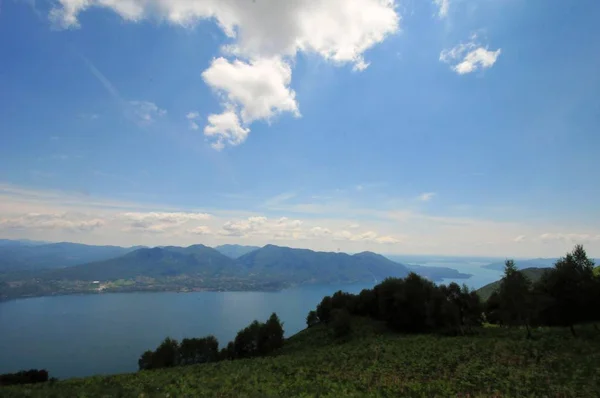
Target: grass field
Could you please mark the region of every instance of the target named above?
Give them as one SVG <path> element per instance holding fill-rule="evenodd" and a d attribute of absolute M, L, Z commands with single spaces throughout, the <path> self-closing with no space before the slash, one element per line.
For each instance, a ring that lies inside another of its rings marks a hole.
<path fill-rule="evenodd" d="M 111 376 L 74 379 L 41 385 L 0 388 L 1 397 L 194 397 L 204 396 L 225 397 L 354 397 L 373 396 L 406 397 L 600 397 L 600 334 L 591 328 L 578 327 L 579 337 L 573 338 L 568 330 L 550 329 L 535 331 L 533 340 L 526 340 L 524 331 L 499 328 L 484 328 L 477 336 L 459 337 L 444 337 L 433 335 L 400 335 L 388 333 L 381 324 L 361 318 L 353 320 L 353 333 L 343 341 L 334 341 L 326 327 L 319 326 L 303 331 L 289 339 L 281 352 L 273 357 L 223 362 Z"/>

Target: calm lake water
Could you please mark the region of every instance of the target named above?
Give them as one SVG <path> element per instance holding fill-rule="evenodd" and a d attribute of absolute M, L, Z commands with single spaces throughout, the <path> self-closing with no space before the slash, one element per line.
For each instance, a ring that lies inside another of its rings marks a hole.
<path fill-rule="evenodd" d="M 315 308 L 322 298 L 339 290 L 357 293 L 364 288 L 372 288 L 372 285 L 318 286 L 304 287 L 275 292 L 135 293 L 46 297 L 25 299 L 0 303 L 0 373 L 14 372 L 22 369 L 39 368 L 47 369 L 53 377 L 63 378 L 137 371 L 137 359 L 146 349 L 154 349 L 167 335 L 179 340 L 186 337 L 200 337 L 210 334 L 217 336 L 221 347 L 234 338 L 236 333 L 255 319 L 265 321 L 272 312 L 276 312 L 284 323 L 285 334 L 289 336 L 304 329 L 307 312 Z"/>
<path fill-rule="evenodd" d="M 137 359 L 146 349 L 154 349 L 167 335 L 180 340 L 186 337 L 200 337 L 210 334 L 217 336 L 221 347 L 234 338 L 236 333 L 255 319 L 265 321 L 272 312 L 276 312 L 284 323 L 286 337 L 304 329 L 306 314 L 315 307 L 325 295 L 330 295 L 339 290 L 356 293 L 365 288 L 372 288 L 374 283 L 365 285 L 308 286 L 276 292 L 213 292 L 191 293 L 138 293 L 43 297 L 19 300 L 0 303 L 0 374 L 33 368 L 45 368 L 55 377 L 63 378 L 137 371 Z M 451 267 L 475 275 L 467 280 L 455 280 L 477 288 L 500 278 L 500 272 L 481 269 L 480 264 L 424 263 L 423 265 Z"/>

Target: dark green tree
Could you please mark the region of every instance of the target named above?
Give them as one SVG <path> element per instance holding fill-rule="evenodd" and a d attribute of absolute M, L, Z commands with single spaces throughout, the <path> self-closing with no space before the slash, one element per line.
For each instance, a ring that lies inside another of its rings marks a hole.
<path fill-rule="evenodd" d="M 377 297 L 373 289 L 363 289 L 358 296 L 356 300 L 355 312 L 357 315 L 368 316 L 373 318 L 377 318 L 378 314 L 378 304 Z"/>
<path fill-rule="evenodd" d="M 332 300 L 330 296 L 325 296 L 322 300 L 320 304 L 318 305 L 316 310 L 319 320 L 324 323 L 328 323 L 329 322 L 331 318 L 332 304 Z"/>
<path fill-rule="evenodd" d="M 316 325 L 319 321 L 316 311 L 313 310 L 309 312 L 306 318 L 306 323 L 309 328 Z"/>
<path fill-rule="evenodd" d="M 209 335 L 209 336 L 202 338 L 183 339 L 179 347 L 180 357 L 180 363 L 183 365 L 211 362 L 218 360 L 218 341 L 215 336 Z"/>
<path fill-rule="evenodd" d="M 334 309 L 332 315 L 332 320 L 331 325 L 334 337 L 339 338 L 350 334 L 351 330 L 351 317 L 349 312 L 346 308 Z"/>
<path fill-rule="evenodd" d="M 530 326 L 531 322 L 533 307 L 532 283 L 523 273 L 518 270 L 513 260 L 506 260 L 505 265 L 504 276 L 501 281 L 498 294 L 500 307 L 500 314 L 503 324 L 511 326 L 525 326 L 527 331 L 527 337 L 530 338 L 531 334 Z"/>
<path fill-rule="evenodd" d="M 154 364 L 153 351 L 149 350 L 142 354 L 138 361 L 138 364 L 139 370 L 145 370 L 152 369 Z"/>
<path fill-rule="evenodd" d="M 386 321 L 391 328 L 398 331 L 413 333 L 435 330 L 439 325 L 438 317 L 442 303 L 436 291 L 437 289 L 433 283 L 421 277 L 414 273 L 410 273 L 405 279 L 389 278 L 385 280 L 374 289 L 379 301 L 379 313 L 382 319 Z"/>
<path fill-rule="evenodd" d="M 257 350 L 260 355 L 266 355 L 282 347 L 284 342 L 284 334 L 283 325 L 275 312 L 272 314 L 266 323 L 262 324 L 259 332 Z"/>
<path fill-rule="evenodd" d="M 255 320 L 248 326 L 238 332 L 234 341 L 234 358 L 250 358 L 259 354 L 258 345 L 259 347 L 259 337 L 263 324 Z"/>
<path fill-rule="evenodd" d="M 500 312 L 500 297 L 497 291 L 494 291 L 490 296 L 486 302 L 484 307 L 484 311 L 485 317 L 486 322 L 493 324 L 502 324 L 502 318 Z"/>
<path fill-rule="evenodd" d="M 156 369 L 177 366 L 179 363 L 179 345 L 177 340 L 167 337 L 158 347 L 152 356 L 152 368 Z"/>
<path fill-rule="evenodd" d="M 220 350 L 219 355 L 219 360 L 231 360 L 235 359 L 235 347 L 234 342 L 229 342 L 226 347 L 224 347 Z"/>
<path fill-rule="evenodd" d="M 588 258 L 583 246 L 577 244 L 572 251 L 556 262 L 554 267 L 545 273 L 536 285 L 536 290 L 543 299 L 543 303 L 540 313 L 541 320 L 547 324 L 569 327 L 573 335 L 577 336 L 574 327 L 575 323 L 591 321 L 598 318 L 594 302 L 595 289 L 594 262 Z"/>

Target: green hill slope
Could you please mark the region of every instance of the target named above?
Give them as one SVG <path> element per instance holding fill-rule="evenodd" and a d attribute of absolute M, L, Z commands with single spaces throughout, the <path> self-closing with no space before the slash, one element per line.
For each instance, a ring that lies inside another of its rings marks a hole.
<path fill-rule="evenodd" d="M 439 397 L 539 396 L 592 397 L 600 390 L 600 380 L 597 376 L 597 365 L 600 361 L 600 339 L 589 338 L 569 339 L 568 331 L 550 329 L 537 333 L 537 340 L 526 340 L 521 330 L 484 329 L 480 335 L 460 337 L 442 337 L 434 335 L 398 335 L 387 332 L 380 323 L 355 317 L 352 334 L 344 341 L 334 340 L 326 327 L 319 325 L 301 332 L 287 340 L 283 349 L 276 356 L 147 371 L 106 377 L 101 376 L 35 385 L 0 388 L 0 395 L 4 397 L 276 397 L 347 397 L 384 396 Z"/>
<path fill-rule="evenodd" d="M 476 291 L 484 302 L 486 300 L 492 295 L 492 293 L 498 290 L 500 286 L 500 280 L 491 283 L 482 287 Z M 537 282 L 541 278 L 543 274 L 549 268 L 527 268 L 520 270 L 533 282 Z"/>

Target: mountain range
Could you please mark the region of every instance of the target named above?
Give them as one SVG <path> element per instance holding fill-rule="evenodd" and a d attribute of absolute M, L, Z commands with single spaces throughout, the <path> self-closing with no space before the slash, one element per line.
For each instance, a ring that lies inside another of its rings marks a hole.
<path fill-rule="evenodd" d="M 66 242 L 45 244 L 35 242 L 3 240 L 0 246 L 0 272 L 31 270 L 36 270 L 67 267 L 90 262 L 105 260 L 117 257 L 140 248 L 134 247 L 127 248 L 115 246 L 98 246 L 88 245 Z"/>
<path fill-rule="evenodd" d="M 176 291 L 205 290 L 272 290 L 300 284 L 341 284 L 378 282 L 388 277 L 406 277 L 411 271 L 435 281 L 445 278 L 467 278 L 471 276 L 448 268 L 440 267 L 408 266 L 372 252 L 365 252 L 354 254 L 323 252 L 270 245 L 262 247 L 233 245 L 224 245 L 213 248 L 200 244 L 187 247 L 167 246 L 149 248 L 141 247 L 93 246 L 66 242 L 46 244 L 42 242 L 37 243 L 1 241 L 0 250 L 0 299 L 40 295 L 86 293 L 105 291 L 171 290 Z"/>
<path fill-rule="evenodd" d="M 35 277 L 46 280 L 109 281 L 123 279 L 133 279 L 138 277 L 159 278 L 178 277 L 184 275 L 196 278 L 230 278 L 241 277 L 297 284 L 310 283 L 345 283 L 379 281 L 389 276 L 403 277 L 409 274 L 409 269 L 380 255 L 367 252 L 351 255 L 341 253 L 317 252 L 305 249 L 295 249 L 270 245 L 254 250 L 236 259 L 231 258 L 212 248 L 202 245 L 194 245 L 187 247 L 160 247 L 139 249 L 111 259 L 45 271 L 37 273 Z"/>

